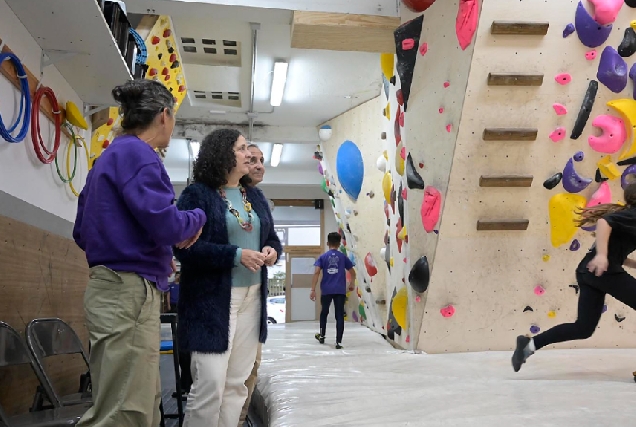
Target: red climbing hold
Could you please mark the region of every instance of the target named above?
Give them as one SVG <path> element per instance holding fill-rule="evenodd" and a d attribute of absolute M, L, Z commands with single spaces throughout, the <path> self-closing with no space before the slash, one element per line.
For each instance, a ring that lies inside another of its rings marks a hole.
<path fill-rule="evenodd" d="M 428 44 L 426 43 L 422 43 L 419 49 L 419 53 L 423 56 L 428 52 Z"/>
<path fill-rule="evenodd" d="M 402 0 L 402 3 L 409 9 L 414 12 L 423 12 L 428 9 L 432 5 L 433 5 L 436 0 Z"/>
<path fill-rule="evenodd" d="M 158 71 L 156 68 L 151 68 L 149 71 L 149 76 L 152 76 L 150 77 L 157 75 Z"/>
<path fill-rule="evenodd" d="M 418 165 L 420 169 L 424 168 L 424 163 L 422 162 L 421 161 Z"/>
<path fill-rule="evenodd" d="M 166 38 L 170 36 L 171 34 L 171 30 L 169 29 L 165 29 L 163 33 L 163 37 Z"/>
<path fill-rule="evenodd" d="M 185 86 L 184 85 L 180 85 L 178 91 L 178 92 L 182 93 L 180 92 L 185 92 L 186 90 Z"/>
<path fill-rule="evenodd" d="M 460 46 L 464 51 L 471 43 L 477 27 L 479 18 L 479 6 L 477 0 L 460 0 L 458 13 L 456 20 L 456 34 Z"/>
<path fill-rule="evenodd" d="M 402 106 L 404 103 L 402 90 L 400 89 L 399 88 L 396 92 L 396 98 L 399 105 Z"/>
<path fill-rule="evenodd" d="M 165 81 L 169 81 L 171 77 L 169 74 L 167 75 L 166 75 L 164 79 Z"/>
<path fill-rule="evenodd" d="M 104 140 L 102 144 L 102 148 L 106 149 L 110 144 L 110 141 L 108 140 Z"/>
<path fill-rule="evenodd" d="M 448 88 L 450 86 L 450 82 L 446 81 L 447 82 L 444 82 L 443 86 L 445 87 L 443 88 Z"/>
<path fill-rule="evenodd" d="M 440 107 L 438 111 L 439 111 L 440 114 L 443 114 L 444 112 L 444 108 L 442 107 Z"/>
<path fill-rule="evenodd" d="M 400 127 L 404 127 L 404 112 L 401 112 L 398 117 Z"/>
<path fill-rule="evenodd" d="M 408 196 L 407 188 L 403 188 L 401 194 L 403 199 L 406 200 L 407 200 L 407 194 Z"/>
<path fill-rule="evenodd" d="M 160 41 L 160 38 L 157 36 L 153 36 L 151 40 L 151 42 L 153 45 L 157 45 Z"/>
<path fill-rule="evenodd" d="M 161 73 L 163 76 L 164 74 L 164 76 L 169 74 L 169 69 L 166 67 L 165 66 Z"/>
<path fill-rule="evenodd" d="M 106 124 L 108 126 L 112 126 L 114 122 L 114 119 L 110 118 L 109 118 Z"/>
<path fill-rule="evenodd" d="M 177 59 L 176 53 L 174 53 L 170 55 L 169 61 L 170 63 L 174 63 Z"/>
<path fill-rule="evenodd" d="M 449 124 L 447 125 L 446 126 L 446 130 L 449 134 L 452 130 L 452 126 L 453 125 Z"/>
<path fill-rule="evenodd" d="M 407 38 L 409 39 L 404 39 L 402 42 L 402 49 L 405 50 L 410 50 L 414 48 L 415 46 L 415 41 L 411 38 Z"/>

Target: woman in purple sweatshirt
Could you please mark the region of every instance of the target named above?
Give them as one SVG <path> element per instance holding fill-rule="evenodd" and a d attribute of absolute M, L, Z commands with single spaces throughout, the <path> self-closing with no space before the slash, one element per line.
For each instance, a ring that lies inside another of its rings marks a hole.
<path fill-rule="evenodd" d="M 168 279 L 173 267 L 171 245 L 186 249 L 197 240 L 207 217 L 202 210 L 179 211 L 174 204 L 174 190 L 155 148 L 167 148 L 175 125 L 173 96 L 161 83 L 147 80 L 134 80 L 113 89 L 113 97 L 121 106 L 123 134 L 115 139 L 89 173 L 80 197 L 73 235 L 76 242 L 85 252 L 90 270 L 90 279 L 85 293 L 84 304 L 91 346 L 90 364 L 94 404 L 79 422 L 78 427 L 156 427 L 160 421 L 159 405 L 161 392 L 159 373 L 160 339 L 160 312 L 161 292 L 168 290 Z"/>

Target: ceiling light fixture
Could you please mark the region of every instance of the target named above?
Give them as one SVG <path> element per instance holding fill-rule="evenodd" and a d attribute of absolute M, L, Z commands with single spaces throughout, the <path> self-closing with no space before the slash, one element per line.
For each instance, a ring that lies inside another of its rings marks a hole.
<path fill-rule="evenodd" d="M 209 113 L 212 114 L 220 115 L 224 115 L 228 112 L 221 110 L 209 110 Z"/>
<path fill-rule="evenodd" d="M 192 154 L 193 159 L 196 159 L 198 156 L 200 149 L 200 142 L 190 140 L 189 142 Z"/>
<path fill-rule="evenodd" d="M 274 65 L 274 70 L 271 91 L 270 102 L 271 106 L 277 107 L 281 105 L 285 87 L 287 78 L 288 62 L 278 61 Z"/>
<path fill-rule="evenodd" d="M 281 159 L 283 148 L 283 144 L 278 144 L 278 143 L 273 145 L 272 153 L 270 163 L 272 167 L 277 167 L 279 164 Z"/>

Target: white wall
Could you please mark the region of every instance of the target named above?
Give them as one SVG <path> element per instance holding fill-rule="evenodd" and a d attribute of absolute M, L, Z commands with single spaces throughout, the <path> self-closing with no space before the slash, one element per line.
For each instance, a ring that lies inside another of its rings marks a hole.
<path fill-rule="evenodd" d="M 41 165 L 35 154 L 30 135 L 22 143 L 12 144 L 0 139 L 0 190 L 29 203 L 68 221 L 75 221 L 77 199 L 65 184 L 60 181 L 55 170 L 55 165 Z M 4 0 L 0 0 L 0 37 L 20 59 L 25 66 L 35 75 L 39 75 L 41 49 L 10 9 Z M 6 127 L 14 122 L 19 107 L 20 93 L 4 76 L 0 76 L 0 113 Z M 68 99 L 82 109 L 82 103 L 69 84 L 61 76 L 53 66 L 44 69 L 43 83 L 54 90 L 60 104 L 64 105 Z M 80 190 L 85 180 L 87 169 L 85 154 L 80 151 L 80 164 L 74 181 L 76 188 Z M 50 134 L 48 147 L 52 148 L 53 124 L 42 114 L 40 121 L 42 135 L 45 141 Z M 68 140 L 63 135 L 60 147 L 65 150 Z M 65 157 L 61 157 L 61 170 L 65 174 Z M 86 132 L 85 138 L 90 137 Z"/>

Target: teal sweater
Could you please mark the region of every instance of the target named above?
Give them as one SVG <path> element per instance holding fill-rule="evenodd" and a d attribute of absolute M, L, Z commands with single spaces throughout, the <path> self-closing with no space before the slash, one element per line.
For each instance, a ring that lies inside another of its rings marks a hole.
<path fill-rule="evenodd" d="M 233 214 L 226 210 L 226 221 L 229 237 L 229 244 L 239 246 L 234 261 L 235 268 L 232 271 L 232 286 L 237 287 L 248 287 L 256 284 L 260 284 L 261 280 L 260 270 L 256 272 L 252 272 L 240 263 L 243 249 L 249 249 L 260 252 L 261 250 L 259 243 L 260 237 L 260 221 L 258 216 L 254 210 L 252 212 L 252 223 L 253 229 L 249 232 L 242 229 L 237 219 Z M 249 219 L 246 211 L 245 211 L 241 193 L 238 187 L 237 188 L 225 187 L 226 196 L 234 208 L 239 212 L 240 216 L 245 222 Z"/>

